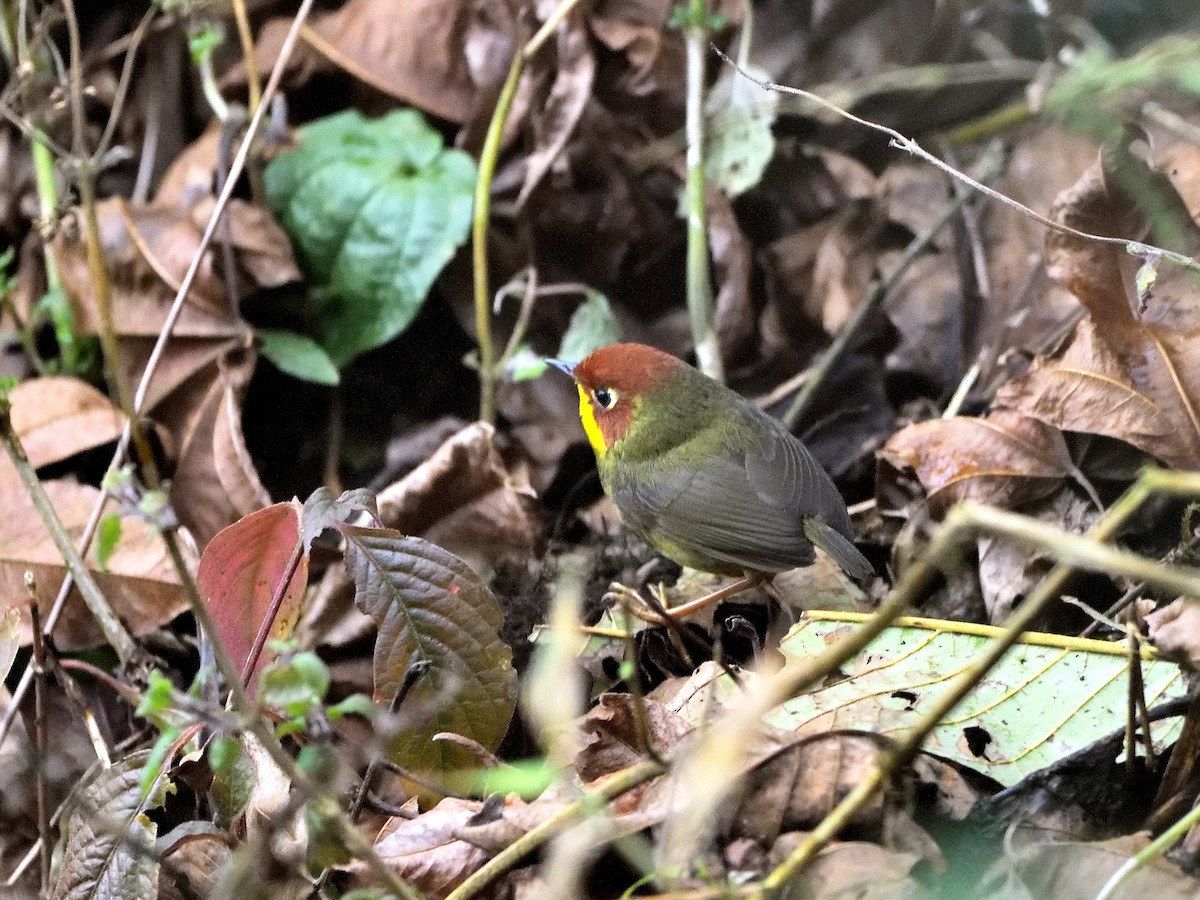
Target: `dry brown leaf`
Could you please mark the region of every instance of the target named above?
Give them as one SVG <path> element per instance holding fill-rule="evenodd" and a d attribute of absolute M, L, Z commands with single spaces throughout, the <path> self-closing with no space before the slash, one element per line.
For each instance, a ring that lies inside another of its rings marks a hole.
<path fill-rule="evenodd" d="M 571 137 L 591 96 L 596 67 L 596 63 L 584 22 L 583 7 L 575 7 L 555 33 L 556 60 L 544 61 L 545 53 L 533 61 L 548 67 L 549 71 L 541 75 L 541 80 L 552 79 L 547 96 L 532 106 L 533 147 L 526 159 L 524 180 L 516 203 L 521 206 L 559 158 Z"/>
<path fill-rule="evenodd" d="M 423 892 L 436 896 L 445 896 L 491 857 L 492 853 L 460 837 L 459 832 L 479 814 L 483 805 L 480 801 L 446 798 L 429 811 L 412 819 L 390 818 L 374 840 L 374 848 L 379 857 L 408 883 Z M 513 804 L 525 805 L 523 801 L 514 796 L 506 800 L 506 806 Z"/>
<path fill-rule="evenodd" d="M 827 333 L 834 334 L 846 323 L 865 298 L 870 281 L 875 271 L 878 249 L 876 240 L 883 225 L 882 209 L 873 202 L 848 204 L 837 216 L 835 224 L 816 250 L 811 288 L 806 298 L 805 311 L 810 318 L 821 323 Z"/>
<path fill-rule="evenodd" d="M 714 299 L 714 319 L 719 348 L 727 361 L 737 360 L 749 350 L 756 333 L 756 321 L 751 293 L 751 279 L 753 264 L 753 249 L 741 229 L 729 198 L 719 190 L 711 190 L 706 193 L 706 202 L 709 221 L 709 242 L 717 283 L 716 295 Z"/>
<path fill-rule="evenodd" d="M 392 0 L 351 0 L 337 10 L 314 19 L 302 33 L 305 44 L 297 48 L 289 60 L 289 74 L 304 81 L 315 72 L 337 67 L 388 95 L 447 120 L 462 124 L 468 117 L 476 94 L 465 49 L 465 37 L 474 15 L 474 4 L 459 0 L 410 0 L 399 5 Z M 257 42 L 256 62 L 264 77 L 273 67 L 293 19 L 283 17 L 270 20 L 264 27 Z M 244 72 L 233 71 L 229 80 L 244 80 Z"/>
<path fill-rule="evenodd" d="M 1184 598 L 1177 598 L 1164 608 L 1155 611 L 1146 616 L 1146 622 L 1148 635 L 1162 655 L 1179 663 L 1192 671 L 1200 671 L 1200 603 Z"/>
<path fill-rule="evenodd" d="M 918 900 L 928 896 L 928 889 L 912 875 L 912 870 L 924 860 L 920 855 L 890 850 L 871 843 L 857 841 L 832 843 L 818 854 L 795 881 L 788 884 L 789 896 L 866 900 Z M 774 844 L 770 860 L 774 864 L 781 864 L 794 849 L 808 836 L 803 833 L 790 832 Z"/>
<path fill-rule="evenodd" d="M 211 896 L 220 878 L 225 872 L 232 858 L 232 852 L 227 839 L 221 835 L 201 833 L 180 841 L 163 855 L 164 862 L 159 872 L 159 900 L 186 900 L 193 897 Z"/>
<path fill-rule="evenodd" d="M 85 559 L 110 605 L 133 634 L 142 635 L 166 623 L 188 607 L 160 536 L 151 526 L 137 519 L 123 516 L 121 538 L 108 564 L 108 573 L 100 572 L 94 554 L 89 553 Z M 23 612 L 23 641 L 30 638 L 28 609 L 29 593 L 25 584 L 25 572 L 34 574 L 34 592 L 44 622 L 49 612 L 67 569 L 29 498 L 22 491 L 5 493 L 0 502 L 5 514 L 0 520 L 0 611 L 15 607 Z M 53 481 L 43 484 L 62 523 L 72 537 L 77 539 L 101 494 L 96 488 L 71 482 Z M 61 650 L 74 650 L 101 645 L 105 640 L 75 589 L 54 633 L 55 643 Z M 109 500 L 108 512 L 116 508 Z"/>
<path fill-rule="evenodd" d="M 240 430 L 241 401 L 256 361 L 250 328 L 237 314 L 212 250 L 205 255 L 198 278 L 151 383 L 144 407 L 169 433 L 177 461 L 170 497 L 182 522 L 192 530 L 200 546 L 232 521 L 270 502 L 243 445 Z M 161 204 L 131 204 L 117 198 L 98 204 L 97 216 L 111 284 L 114 324 L 128 378 L 132 384 L 139 379 L 180 283 L 199 245 L 201 222 L 211 207 L 211 198 L 197 200 L 191 209 Z M 238 200 L 229 210 L 230 242 L 241 268 L 259 286 L 270 286 L 299 278 L 285 234 L 265 211 Z M 86 330 L 99 327 L 82 240 L 60 236 L 53 247 L 63 272 L 64 285 Z"/>
<path fill-rule="evenodd" d="M 115 441 L 123 431 L 124 417 L 100 391 L 76 378 L 64 376 L 50 376 L 24 381 L 10 393 L 12 426 L 34 468 L 67 459 L 81 452 Z"/>
<path fill-rule="evenodd" d="M 156 336 L 172 298 L 198 246 L 200 234 L 186 209 L 129 203 L 118 197 L 97 203 L 101 247 L 108 268 L 114 326 L 118 336 Z M 241 337 L 247 328 L 232 316 L 220 274 L 216 272 L 211 252 L 205 257 L 174 332 L 177 336 L 202 337 L 213 339 Z M 82 233 L 72 238 L 61 230 L 51 247 L 63 277 L 64 287 L 74 306 L 78 328 L 90 334 L 98 333 L 100 324 Z"/>
<path fill-rule="evenodd" d="M 1144 850 L 1149 840 L 1145 832 L 1091 843 L 1063 840 L 1056 835 L 1037 843 L 1010 841 L 1005 857 L 992 868 L 997 882 L 1005 887 L 1003 893 L 987 896 L 1013 896 L 1052 897 L 1056 900 L 1093 900 L 1110 877 L 1133 856 Z M 1153 898 L 1159 900 L 1192 900 L 1196 897 L 1196 881 L 1163 856 L 1157 854 L 1142 866 L 1129 873 L 1115 896 L 1122 898 Z"/>
<path fill-rule="evenodd" d="M 478 572 L 487 572 L 503 560 L 526 560 L 541 532 L 533 508 L 534 494 L 525 480 L 508 471 L 495 446 L 493 428 L 476 422 L 449 439 L 424 463 L 400 481 L 382 490 L 378 496 L 379 517 L 384 526 L 426 539 L 460 557 Z"/>
<path fill-rule="evenodd" d="M 682 739 L 694 727 L 662 704 L 649 700 L 644 701 L 645 721 L 640 723 L 635 705 L 637 701 L 627 694 L 604 693 L 597 704 L 577 721 L 579 751 L 571 764 L 586 783 L 610 775 L 647 758 L 642 736 L 646 735 L 652 743 L 655 753 L 661 756 L 670 755 Z"/>
<path fill-rule="evenodd" d="M 944 510 L 957 501 L 971 499 L 1006 508 L 1049 495 L 1074 469 L 1062 432 L 1028 416 L 999 409 L 985 418 L 961 417 L 930 420 L 906 427 L 892 437 L 878 454 L 880 459 L 897 468 L 913 469 L 934 506 Z"/>
<path fill-rule="evenodd" d="M 1111 436 L 1128 442 L 1174 467 L 1200 467 L 1200 348 L 1196 336 L 1200 318 L 1200 285 L 1194 275 L 1162 263 L 1147 296 L 1139 299 L 1132 282 L 1136 260 L 1119 248 L 1052 232 L 1047 239 L 1049 272 L 1075 293 L 1090 317 L 1079 323 L 1067 345 L 1049 358 L 1040 359 L 1027 375 L 1008 383 L 997 393 L 997 405 L 1019 410 L 1061 429 Z M 1145 227 L 1140 208 L 1122 191 L 1112 186 L 1113 177 L 1098 160 L 1076 185 L 1057 199 L 1055 219 L 1090 232 L 1128 238 L 1140 237 Z M 1181 209 L 1181 202 L 1160 180 L 1149 183 L 1161 188 L 1159 214 L 1172 222 L 1182 240 L 1200 247 L 1198 232 Z"/>
<path fill-rule="evenodd" d="M 270 504 L 271 499 L 261 483 L 245 445 L 241 427 L 242 402 L 255 362 L 254 353 L 228 354 L 205 367 L 191 373 L 183 387 L 168 398 L 157 412 L 163 421 L 171 424 L 176 443 L 177 463 L 171 486 L 171 501 L 182 522 L 188 526 L 201 549 L 219 531 L 239 518 Z"/>
<path fill-rule="evenodd" d="M 163 175 L 154 196 L 154 204 L 167 207 L 190 208 L 200 199 L 213 193 L 219 151 L 222 138 L 222 129 L 219 122 L 214 122 L 176 157 Z"/>

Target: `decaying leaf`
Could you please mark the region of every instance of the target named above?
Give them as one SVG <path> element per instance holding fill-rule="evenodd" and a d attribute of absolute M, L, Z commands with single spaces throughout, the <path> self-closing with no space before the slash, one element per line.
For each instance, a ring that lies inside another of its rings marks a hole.
<path fill-rule="evenodd" d="M 241 400 L 256 361 L 250 328 L 238 315 L 212 250 L 202 258 L 199 274 L 173 330 L 173 337 L 150 385 L 144 409 L 169 431 L 179 461 L 170 497 L 183 523 L 191 528 L 201 547 L 218 530 L 269 502 L 241 440 Z M 115 329 L 130 384 L 140 378 L 183 275 L 197 251 L 201 234 L 194 209 L 160 204 L 135 204 L 116 198 L 97 205 L 101 246 L 108 270 Z M 279 231 L 261 209 L 248 209 L 230 218 L 234 259 L 255 260 L 238 271 L 256 271 L 270 283 L 294 277 L 295 265 Z M 87 264 L 84 236 L 59 236 L 53 246 L 79 324 L 84 333 L 96 333 L 100 321 Z"/>
<path fill-rule="evenodd" d="M 954 503 L 968 499 L 1000 506 L 1010 507 L 1042 498 L 1056 489 L 1075 470 L 1065 441 L 1060 431 L 1026 415 L 1000 409 L 985 418 L 963 417 L 931 420 L 912 425 L 896 433 L 881 450 L 878 458 L 895 467 L 913 469 L 936 509 L 944 510 Z"/>
<path fill-rule="evenodd" d="M 1047 240 L 1049 272 L 1076 295 L 1090 316 L 1079 324 L 1063 349 L 1038 361 L 1027 375 L 1007 383 L 996 396 L 998 405 L 1026 413 L 1060 429 L 1106 435 L 1126 441 L 1174 467 L 1200 467 L 1200 349 L 1195 338 L 1200 306 L 1200 279 L 1172 266 L 1161 271 L 1150 296 L 1140 298 L 1132 282 L 1137 261 L 1117 247 L 1052 232 Z M 1054 216 L 1060 221 L 1091 232 L 1127 238 L 1139 238 L 1146 227 L 1145 214 L 1133 198 L 1114 183 L 1114 175 L 1098 160 L 1076 185 L 1058 198 Z M 1182 232 L 1176 239 L 1200 246 L 1200 233 L 1185 215 L 1172 220 Z M 1178 196 L 1165 190 L 1158 196 L 1180 202 Z M 1170 209 L 1151 211 L 1170 219 Z"/>
<path fill-rule="evenodd" d="M 395 531 L 341 525 L 340 529 L 346 540 L 346 565 L 356 585 L 355 603 L 375 621 L 378 628 L 374 660 L 375 698 L 389 704 L 403 685 L 406 689 L 400 709 L 408 724 L 389 751 L 393 759 L 408 767 L 445 769 L 474 762 L 452 742 L 430 740 L 438 732 L 455 732 L 493 750 L 505 734 L 516 704 L 516 675 L 511 665 L 511 650 L 498 636 L 501 620 L 500 607 L 480 577 L 461 560 L 434 544 Z"/>
<path fill-rule="evenodd" d="M 142 791 L 143 769 L 150 757 L 149 751 L 138 751 L 117 761 L 109 769 L 96 764 L 69 798 L 60 840 L 60 857 L 50 895 L 57 900 L 82 900 L 94 897 L 150 897 L 155 895 L 158 876 L 158 859 L 154 847 L 158 827 L 145 813 L 162 805 L 173 786 L 162 774 L 154 778 L 148 791 Z"/>
<path fill-rule="evenodd" d="M 1149 614 L 1146 618 L 1148 635 L 1162 654 L 1169 659 L 1175 660 L 1192 671 L 1200 671 L 1200 604 L 1187 598 L 1177 598 L 1165 607 Z"/>
<path fill-rule="evenodd" d="M 294 76 L 305 77 L 336 66 L 394 98 L 454 122 L 464 122 L 471 111 L 476 89 L 472 81 L 464 47 L 464 38 L 475 14 L 471 3 L 419 0 L 398 6 L 389 0 L 351 0 L 328 14 L 315 17 L 304 34 L 305 44 L 288 61 Z M 259 38 L 256 55 L 262 77 L 266 77 L 273 66 L 292 20 L 288 16 L 269 21 Z M 244 73 L 232 73 L 232 79 L 244 79 Z"/>

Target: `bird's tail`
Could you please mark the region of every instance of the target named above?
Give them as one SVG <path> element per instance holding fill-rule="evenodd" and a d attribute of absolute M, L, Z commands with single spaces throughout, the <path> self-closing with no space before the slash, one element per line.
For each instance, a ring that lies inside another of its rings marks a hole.
<path fill-rule="evenodd" d="M 804 534 L 812 544 L 821 549 L 833 558 L 850 577 L 856 580 L 862 580 L 874 574 L 874 568 L 849 539 L 825 523 L 816 518 L 806 517 L 803 521 Z"/>

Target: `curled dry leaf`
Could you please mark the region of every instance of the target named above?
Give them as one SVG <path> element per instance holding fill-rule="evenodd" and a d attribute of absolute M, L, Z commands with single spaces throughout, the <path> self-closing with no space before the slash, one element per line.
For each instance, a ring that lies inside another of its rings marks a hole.
<path fill-rule="evenodd" d="M 911 425 L 894 435 L 879 453 L 880 460 L 898 469 L 913 469 L 934 506 L 943 510 L 958 501 L 970 499 L 998 506 L 1010 507 L 1048 496 L 1075 470 L 1062 432 L 1031 417 L 1000 409 L 985 418 L 961 417 L 931 420 Z"/>
<path fill-rule="evenodd" d="M 237 314 L 211 250 L 203 259 L 193 291 L 189 295 L 146 398 L 145 410 L 165 426 L 174 444 L 177 462 L 171 497 L 176 510 L 202 547 L 220 528 L 269 503 L 241 437 L 241 401 L 256 362 L 250 328 Z M 191 209 L 160 204 L 132 204 L 117 198 L 97 205 L 101 244 L 109 273 L 115 329 L 130 383 L 139 378 L 185 272 L 198 248 L 201 233 Z M 295 268 L 286 239 L 264 212 L 248 208 L 229 218 L 236 259 L 254 260 L 243 267 L 267 280 L 292 279 Z M 66 288 L 82 328 L 94 332 L 99 323 L 83 241 L 59 234 L 54 245 Z M 279 241 L 274 254 L 266 246 Z"/>
<path fill-rule="evenodd" d="M 108 562 L 108 572 L 101 572 L 93 554 L 84 557 L 103 593 L 119 617 L 135 635 L 142 635 L 168 622 L 188 606 L 158 532 L 140 519 L 123 516 L 121 538 Z M 23 642 L 30 639 L 28 608 L 29 592 L 25 584 L 25 572 L 33 573 L 35 596 L 45 622 L 67 569 L 27 495 L 20 489 L 0 495 L 0 506 L 6 513 L 0 520 L 0 610 L 20 609 L 23 620 Z M 53 481 L 43 484 L 57 515 L 70 535 L 79 535 L 101 493 L 93 487 L 65 481 Z M 104 640 L 77 591 L 73 591 L 54 634 L 56 645 L 66 651 L 98 646 Z M 110 500 L 108 511 L 116 511 Z"/>
<path fill-rule="evenodd" d="M 644 701 L 645 721 L 639 724 L 635 698 L 627 694 L 606 693 L 601 695 L 598 704 L 577 720 L 576 726 L 579 733 L 579 751 L 572 765 L 585 783 L 607 776 L 649 758 L 643 739 L 649 739 L 654 753 L 661 757 L 669 756 L 693 726 L 662 704 L 648 699 Z"/>
<path fill-rule="evenodd" d="M 521 206 L 559 158 L 571 137 L 591 96 L 595 76 L 596 62 L 584 21 L 583 7 L 577 5 L 555 32 L 556 59 L 548 63 L 552 82 L 547 96 L 540 102 L 535 102 L 531 108 L 534 146 L 525 160 L 525 177 L 516 203 Z M 547 56 L 540 53 L 530 64 L 538 66 Z"/>
<path fill-rule="evenodd" d="M 378 493 L 379 520 L 387 527 L 425 538 L 465 560 L 474 569 L 485 573 L 504 560 L 527 560 L 541 532 L 534 511 L 534 493 L 523 478 L 508 471 L 495 446 L 495 429 L 483 423 L 471 424 L 445 442 L 428 460 L 400 481 Z"/>
<path fill-rule="evenodd" d="M 314 72 L 339 68 L 388 95 L 450 121 L 462 124 L 470 113 L 476 92 L 465 51 L 465 37 L 475 15 L 475 5 L 464 0 L 412 0 L 398 5 L 392 0 L 351 0 L 332 13 L 315 17 L 302 34 L 304 45 L 298 47 L 289 60 L 290 74 L 306 80 Z M 291 16 L 269 20 L 258 39 L 255 59 L 264 78 L 274 66 L 292 21 Z M 227 80 L 244 81 L 244 71 L 233 71 Z"/>
<path fill-rule="evenodd" d="M 1004 385 L 996 396 L 996 404 L 1031 415 L 1059 429 L 1111 436 L 1127 442 L 1170 465 L 1182 468 L 1200 468 L 1200 320 L 1200 284 L 1192 274 L 1160 262 L 1157 279 L 1143 298 L 1132 283 L 1135 261 L 1118 246 L 1083 241 L 1053 231 L 1047 240 L 1050 274 L 1074 292 L 1089 314 L 1060 351 L 1038 360 L 1027 374 Z M 1129 196 L 1113 187 L 1100 161 L 1071 189 L 1058 198 L 1055 219 L 1091 232 L 1129 238 L 1139 237 L 1145 228 L 1139 208 Z M 1191 246 L 1200 245 L 1200 235 L 1188 219 L 1174 216 L 1179 236 Z M 1158 212 L 1170 218 L 1171 203 Z"/>
<path fill-rule="evenodd" d="M 425 894 L 441 897 L 446 895 L 486 862 L 493 854 L 460 836 L 460 832 L 480 813 L 483 802 L 447 797 L 430 810 L 412 819 L 391 817 L 375 838 L 374 849 L 381 859 L 408 883 Z M 524 801 L 514 796 L 505 803 L 524 805 Z M 362 870 L 362 864 L 356 864 L 355 869 Z"/>
<path fill-rule="evenodd" d="M 81 380 L 62 375 L 30 379 L 20 384 L 10 393 L 12 425 L 32 465 L 36 468 L 65 460 L 79 453 L 112 442 L 118 438 L 124 425 L 124 417 L 103 394 Z M 23 492 L 17 473 L 6 453 L 0 453 L 0 495 L 17 496 Z"/>
<path fill-rule="evenodd" d="M 124 417 L 102 393 L 80 379 L 63 376 L 52 376 L 32 379 L 18 385 L 10 394 L 12 425 L 32 465 L 36 468 L 67 459 L 81 452 L 115 441 L 120 435 L 124 425 Z"/>

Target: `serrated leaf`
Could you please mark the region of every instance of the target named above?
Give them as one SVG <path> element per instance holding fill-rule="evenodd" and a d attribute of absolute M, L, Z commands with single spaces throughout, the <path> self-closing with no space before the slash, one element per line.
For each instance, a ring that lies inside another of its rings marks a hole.
<path fill-rule="evenodd" d="M 161 773 L 144 793 L 140 786 L 143 768 L 149 760 L 149 751 L 139 751 L 117 761 L 106 770 L 96 765 L 74 789 L 65 806 L 64 825 L 60 836 L 59 863 L 49 896 L 55 900 L 92 900 L 96 898 L 154 898 L 157 890 L 158 865 L 154 845 L 158 827 L 146 815 L 147 811 L 161 806 L 171 785 Z"/>
<path fill-rule="evenodd" d="M 933 732 L 923 749 L 983 772 L 1007 786 L 1122 727 L 1126 718 L 1129 662 L 1124 645 L 1027 633 Z M 832 729 L 858 729 L 899 737 L 922 715 L 927 707 L 1002 629 L 931 620 L 901 620 L 915 623 L 886 629 L 865 651 L 840 669 L 845 678 L 800 695 L 777 708 L 765 721 L 795 733 L 825 733 Z M 834 616 L 828 619 L 805 619 L 793 627 L 781 644 L 781 652 L 791 661 L 811 658 L 856 624 Z M 1142 660 L 1148 705 L 1153 705 L 1187 693 L 1179 666 L 1161 659 Z M 1155 745 L 1165 746 L 1178 733 L 1179 719 L 1154 723 Z M 718 693 L 729 687 L 731 699 L 743 691 L 721 680 Z M 706 715 L 689 701 L 685 718 Z"/>
<path fill-rule="evenodd" d="M 599 292 L 588 291 L 584 303 L 573 312 L 556 357 L 567 362 L 578 362 L 600 347 L 616 343 L 620 340 L 619 329 L 607 298 Z"/>
<path fill-rule="evenodd" d="M 281 639 L 289 636 L 298 617 L 308 574 L 308 557 L 300 543 L 300 504 L 292 502 L 276 504 L 249 515 L 218 533 L 205 548 L 197 573 L 197 585 L 216 622 L 219 634 L 235 663 L 242 668 L 247 662 L 261 624 L 270 611 L 275 594 L 282 583 L 293 555 L 298 552 L 299 558 L 284 591 L 270 631 L 270 638 Z M 255 667 L 252 685 L 274 654 L 265 646 Z"/>
<path fill-rule="evenodd" d="M 502 615 L 499 605 L 480 577 L 459 558 L 428 542 L 390 530 L 340 526 L 346 540 L 346 564 L 356 587 L 355 603 L 379 626 L 374 659 L 375 700 L 390 702 L 413 665 L 422 664 L 428 668 L 414 678 L 400 709 L 413 723 L 390 749 L 393 760 L 410 768 L 450 769 L 474 763 L 453 742 L 430 740 L 437 732 L 453 732 L 470 738 L 490 749 L 496 748 L 506 731 L 516 704 L 516 675 L 511 665 L 511 649 L 498 636 Z"/>
<path fill-rule="evenodd" d="M 464 152 L 445 148 L 441 137 L 415 110 L 398 110 L 373 121 L 352 110 L 314 122 L 300 131 L 300 147 L 277 157 L 266 167 L 266 191 L 276 214 L 292 238 L 308 277 L 323 300 L 317 316 L 319 342 L 340 369 L 361 353 L 387 342 L 402 332 L 418 312 L 434 280 L 465 239 L 470 219 L 476 173 L 474 161 Z"/>
<path fill-rule="evenodd" d="M 328 353 L 317 343 L 307 336 L 293 332 L 269 329 L 258 329 L 257 333 L 261 341 L 261 353 L 281 371 L 298 379 L 324 385 L 337 385 L 340 381 L 340 375 Z"/>

